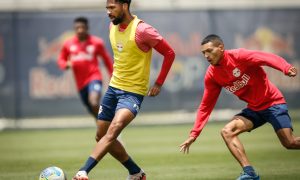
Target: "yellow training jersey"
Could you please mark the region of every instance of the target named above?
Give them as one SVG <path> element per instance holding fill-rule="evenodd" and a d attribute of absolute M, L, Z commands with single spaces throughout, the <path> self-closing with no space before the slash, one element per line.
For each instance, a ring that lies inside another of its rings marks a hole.
<path fill-rule="evenodd" d="M 119 25 L 112 25 L 110 31 L 110 40 L 114 56 L 113 74 L 109 85 L 116 88 L 127 91 L 143 95 L 147 94 L 149 83 L 150 69 L 152 50 L 147 51 L 149 52 L 144 52 L 140 50 L 136 43 L 135 39 L 135 35 L 138 24 L 141 20 L 136 17 L 132 20 L 129 24 L 123 33 L 119 31 Z"/>

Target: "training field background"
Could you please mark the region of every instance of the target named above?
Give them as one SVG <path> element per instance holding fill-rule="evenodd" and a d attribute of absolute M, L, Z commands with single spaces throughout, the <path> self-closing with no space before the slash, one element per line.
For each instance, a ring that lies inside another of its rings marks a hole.
<path fill-rule="evenodd" d="M 131 126 L 123 132 L 121 138 L 128 152 L 142 168 L 146 171 L 148 179 L 155 180 L 231 180 L 238 176 L 241 169 L 238 164 L 227 149 L 219 133 L 225 122 L 212 122 L 207 125 L 202 134 L 191 147 L 189 155 L 184 155 L 179 152 L 179 145 L 185 140 L 192 125 L 193 124 L 149 126 Z M 78 168 L 83 164 L 90 153 L 95 144 L 93 140 L 95 132 L 95 128 L 84 128 L 82 129 L 59 129 L 37 130 L 16 130 L 0 132 L 0 179 L 7 180 L 32 180 L 37 179 L 41 170 L 49 166 L 57 166 L 63 169 L 66 173 L 69 180 L 76 173 Z M 279 141 L 269 124 L 250 133 L 245 133 L 241 137 L 249 157 L 252 163 L 260 174 L 262 180 L 295 180 L 300 179 L 300 151 L 294 150 L 287 150 L 281 146 Z M 127 178 L 127 171 L 118 162 L 108 155 L 90 172 L 90 180 L 120 180 Z M 300 119 L 293 119 L 295 133 L 300 132 Z"/>
<path fill-rule="evenodd" d="M 207 63 L 200 51 L 201 40 L 208 34 L 215 33 L 222 37 L 227 49 L 242 47 L 274 53 L 281 56 L 300 70 L 300 0 L 224 0 L 220 1 L 204 0 L 132 0 L 131 12 L 155 27 L 176 51 L 176 58 L 160 95 L 155 98 L 145 97 L 141 111 L 132 124 L 122 133 L 121 138 L 128 152 L 139 165 L 146 171 L 149 180 L 231 180 L 236 178 L 242 170 L 227 148 L 220 135 L 220 130 L 231 117 L 245 107 L 243 103 L 226 91 L 222 92 L 209 122 L 198 139 L 192 146 L 188 156 L 179 152 L 179 145 L 187 138 L 192 126 L 204 87 L 203 80 Z M 109 19 L 105 11 L 106 0 L 0 0 L 0 180 L 37 180 L 40 172 L 46 167 L 57 166 L 63 169 L 70 180 L 90 154 L 95 144 L 95 123 L 81 103 L 75 87 L 72 71 L 59 71 L 56 63 L 58 54 L 64 41 L 73 35 L 73 19 L 78 16 L 87 16 L 90 21 L 90 32 L 104 39 L 107 50 L 112 53 L 108 38 Z M 240 135 L 250 160 L 260 175 L 262 180 L 300 180 L 300 150 L 287 150 L 282 147 L 271 126 L 266 125 L 250 133 Z M 278 71 L 266 68 L 269 78 L 283 93 L 287 101 L 293 122 L 295 135 L 300 136 L 300 75 L 294 78 L 288 78 Z M 90 174 L 90 180 L 125 180 L 128 172 L 108 154 Z M 152 60 L 150 82 L 154 82 L 159 72 L 163 57 L 154 52 Z M 109 84 L 106 71 L 102 67 L 104 80 L 103 93 Z"/>

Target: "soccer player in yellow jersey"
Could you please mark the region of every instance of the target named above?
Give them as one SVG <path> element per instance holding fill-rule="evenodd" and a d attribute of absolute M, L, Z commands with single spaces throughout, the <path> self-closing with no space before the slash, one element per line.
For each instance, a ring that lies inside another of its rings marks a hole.
<path fill-rule="evenodd" d="M 107 0 L 106 6 L 108 15 L 112 22 L 110 29 L 110 40 L 114 55 L 113 74 L 107 91 L 102 101 L 99 111 L 97 125 L 97 132 L 96 137 L 97 143 L 92 153 L 89 157 L 84 165 L 73 178 L 73 180 L 89 180 L 87 175 L 106 154 L 109 153 L 127 168 L 129 173 L 128 180 L 146 180 L 146 173 L 137 165 L 127 153 L 123 146 L 117 139 L 122 130 L 135 118 L 140 108 L 145 95 L 152 96 L 157 96 L 159 93 L 174 60 L 175 54 L 173 50 L 162 36 L 153 27 L 139 19 L 138 17 L 131 14 L 129 9 L 131 0 Z M 154 85 L 148 90 L 150 71 L 152 48 L 159 52 L 164 58 L 161 70 Z"/>

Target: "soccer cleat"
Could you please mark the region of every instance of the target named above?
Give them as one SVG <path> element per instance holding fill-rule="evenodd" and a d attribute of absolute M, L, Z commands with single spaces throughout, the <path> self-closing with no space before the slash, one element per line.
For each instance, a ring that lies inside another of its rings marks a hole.
<path fill-rule="evenodd" d="M 89 180 L 89 179 L 86 172 L 84 171 L 78 171 L 76 175 L 74 176 L 72 180 Z"/>
<path fill-rule="evenodd" d="M 142 169 L 140 172 L 132 175 L 129 175 L 127 178 L 127 180 L 146 180 L 146 175 L 144 171 Z"/>
<path fill-rule="evenodd" d="M 258 175 L 254 176 L 250 176 L 250 175 L 244 172 L 245 173 L 241 173 L 241 175 L 236 179 L 239 180 L 260 180 L 260 176 Z"/>

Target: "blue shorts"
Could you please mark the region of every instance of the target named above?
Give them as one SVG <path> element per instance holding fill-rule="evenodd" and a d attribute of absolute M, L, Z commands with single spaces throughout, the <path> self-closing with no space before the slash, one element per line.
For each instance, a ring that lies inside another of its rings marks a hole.
<path fill-rule="evenodd" d="M 271 124 L 276 132 L 280 129 L 285 128 L 290 128 L 292 129 L 291 119 L 288 113 L 288 109 L 286 104 L 277 104 L 279 105 L 274 105 L 267 109 L 260 111 L 254 111 L 248 108 L 243 109 L 241 113 L 237 114 L 237 116 L 242 116 L 252 121 L 253 125 L 253 129 L 257 128 L 268 122 Z"/>
<path fill-rule="evenodd" d="M 101 94 L 102 90 L 102 81 L 97 80 L 93 80 L 82 89 L 80 91 L 80 96 L 83 103 L 87 108 L 89 111 L 89 112 L 93 113 L 91 105 L 89 103 L 88 96 L 89 98 L 89 93 L 93 91 L 97 92 L 97 93 Z"/>
<path fill-rule="evenodd" d="M 100 120 L 108 121 L 112 121 L 114 117 L 117 110 L 120 109 L 125 108 L 129 110 L 136 116 L 141 106 L 144 97 L 145 96 L 134 93 L 125 91 L 109 86 L 107 91 L 103 97 L 101 105 L 99 109 L 98 118 Z"/>

